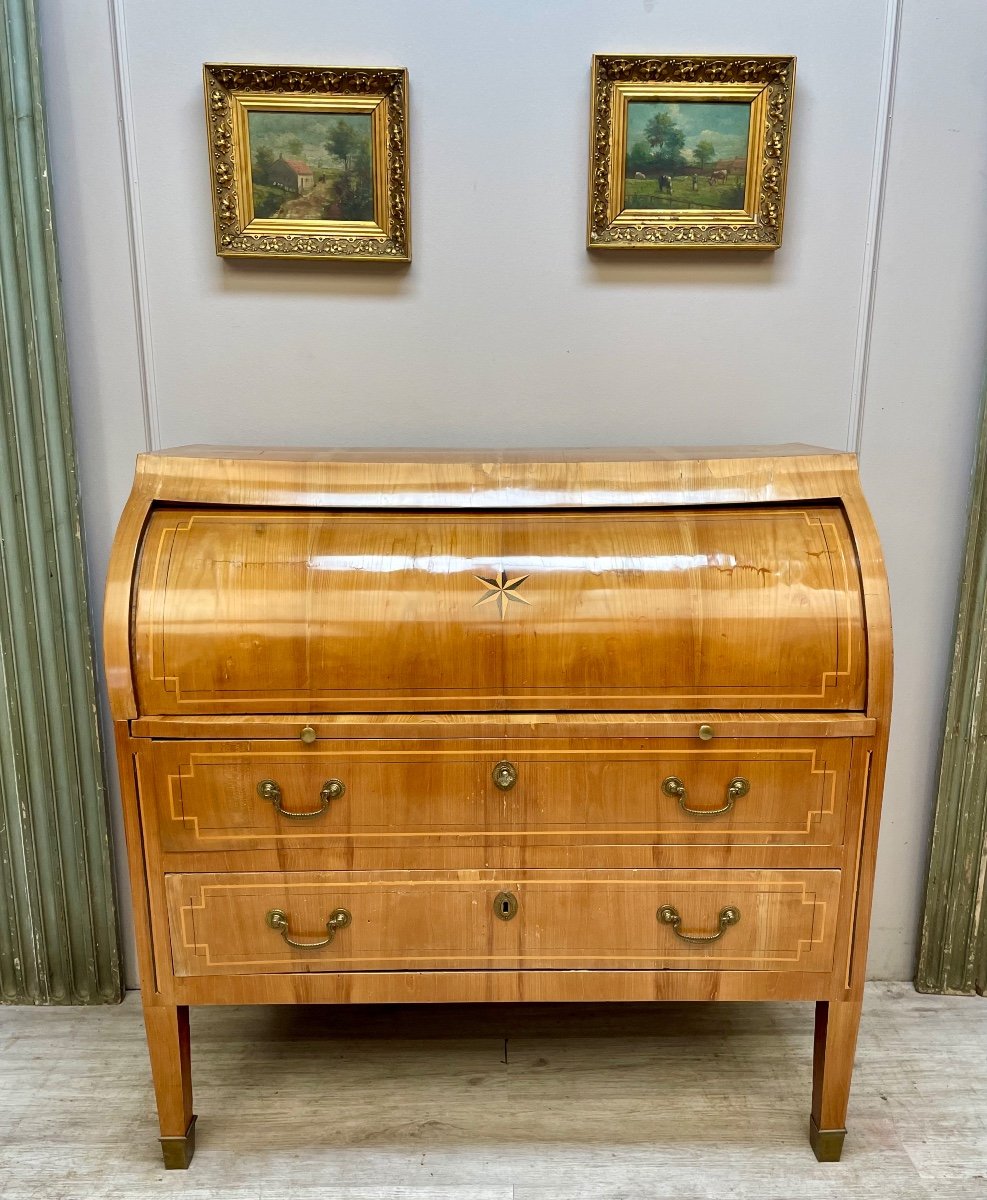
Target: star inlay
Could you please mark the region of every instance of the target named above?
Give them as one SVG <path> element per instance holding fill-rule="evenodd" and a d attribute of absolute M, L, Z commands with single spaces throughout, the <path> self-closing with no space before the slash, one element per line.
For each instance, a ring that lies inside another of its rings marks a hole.
<path fill-rule="evenodd" d="M 474 607 L 481 605 L 489 601 L 495 601 L 502 620 L 506 609 L 510 602 L 526 604 L 531 603 L 518 593 L 518 589 L 530 577 L 527 575 L 510 579 L 506 570 L 501 570 L 498 578 L 475 576 L 473 577 L 487 589 L 486 593 L 475 602 Z"/>

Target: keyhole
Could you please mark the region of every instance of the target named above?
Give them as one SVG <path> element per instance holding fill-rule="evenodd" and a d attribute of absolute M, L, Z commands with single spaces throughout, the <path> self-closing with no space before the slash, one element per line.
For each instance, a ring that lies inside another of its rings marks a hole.
<path fill-rule="evenodd" d="M 512 893 L 504 891 L 498 894 L 493 903 L 493 911 L 495 916 L 502 921 L 509 921 L 515 916 L 518 910 L 518 901 L 516 896 Z"/>
<path fill-rule="evenodd" d="M 511 907 L 509 901 L 505 898 L 501 903 L 501 911 L 504 916 L 509 915 Z"/>

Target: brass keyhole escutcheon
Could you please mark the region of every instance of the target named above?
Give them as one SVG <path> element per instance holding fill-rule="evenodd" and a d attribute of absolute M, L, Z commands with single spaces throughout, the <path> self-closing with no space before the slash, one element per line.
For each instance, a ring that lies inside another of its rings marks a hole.
<path fill-rule="evenodd" d="M 516 785 L 518 777 L 518 771 L 516 766 L 511 762 L 504 760 L 496 764 L 492 772 L 492 778 L 495 785 L 502 791 L 509 791 Z"/>
<path fill-rule="evenodd" d="M 493 910 L 496 917 L 503 921 L 509 921 L 517 914 L 519 905 L 515 894 L 504 891 L 498 894 L 493 903 Z"/>

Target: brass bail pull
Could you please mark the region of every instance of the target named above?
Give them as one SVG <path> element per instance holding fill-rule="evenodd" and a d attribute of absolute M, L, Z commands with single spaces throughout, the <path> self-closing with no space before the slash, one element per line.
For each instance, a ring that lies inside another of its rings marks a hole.
<path fill-rule="evenodd" d="M 291 947 L 302 949 L 319 949 L 331 944 L 337 932 L 351 924 L 352 918 L 351 914 L 346 908 L 338 908 L 331 913 L 326 924 L 328 937 L 314 942 L 300 942 L 290 937 L 288 916 L 283 910 L 277 909 L 270 910 L 266 915 L 266 923 L 272 929 L 280 933 L 284 941 Z"/>
<path fill-rule="evenodd" d="M 659 922 L 670 926 L 674 934 L 682 940 L 691 943 L 709 943 L 717 940 L 722 937 L 728 927 L 738 924 L 741 918 L 740 910 L 735 906 L 724 907 L 719 913 L 717 930 L 710 934 L 690 934 L 682 932 L 681 927 L 682 919 L 677 909 L 671 905 L 663 905 L 657 911 L 656 915 Z"/>
<path fill-rule="evenodd" d="M 687 804 L 688 792 L 686 786 L 680 778 L 670 775 L 662 781 L 662 790 L 666 795 L 676 798 L 682 811 L 692 817 L 705 818 L 721 816 L 731 811 L 737 799 L 746 795 L 750 789 L 750 781 L 742 777 L 734 777 L 727 786 L 725 803 L 720 807 L 713 809 L 701 809 L 692 807 Z"/>
<path fill-rule="evenodd" d="M 325 782 L 320 793 L 320 804 L 318 808 L 300 811 L 284 809 L 282 802 L 282 791 L 280 785 L 274 780 L 267 779 L 259 782 L 256 789 L 261 798 L 271 802 L 281 816 L 291 819 L 309 819 L 321 816 L 328 808 L 331 801 L 340 797 L 345 793 L 345 785 L 339 779 L 331 779 Z"/>

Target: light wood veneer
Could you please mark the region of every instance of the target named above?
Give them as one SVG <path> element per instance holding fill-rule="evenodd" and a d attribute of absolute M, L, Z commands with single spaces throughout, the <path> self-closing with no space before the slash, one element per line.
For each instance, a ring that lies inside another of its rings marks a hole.
<path fill-rule="evenodd" d="M 597 846 L 617 843 L 707 846 L 842 846 L 852 743 L 851 739 L 720 739 L 707 746 L 696 739 L 594 739 L 529 744 L 499 740 L 489 747 L 462 741 L 320 742 L 310 748 L 278 742 L 178 742 L 158 744 L 139 754 L 141 777 L 163 853 L 288 849 L 321 851 L 329 843 L 401 848 L 411 857 L 419 847 L 476 841 L 480 833 L 486 845 L 557 843 L 576 839 Z M 505 760 L 517 772 L 517 781 L 505 792 L 494 781 L 495 767 Z M 344 787 L 340 797 L 321 798 L 332 781 Z M 733 800 L 729 790 L 738 779 L 750 789 Z M 687 792 L 680 801 L 665 781 L 679 781 Z"/>
<path fill-rule="evenodd" d="M 459 872 L 450 877 L 393 872 L 373 875 L 293 873 L 170 875 L 166 879 L 173 959 L 177 975 L 353 970 L 525 969 L 606 969 L 695 967 L 723 970 L 824 971 L 832 967 L 839 884 L 838 871 L 796 871 L 662 872 L 638 871 L 617 879 L 593 873 L 527 872 L 511 876 L 482 872 Z M 270 911 L 284 911 L 292 940 L 310 943 L 326 938 L 328 918 L 340 907 L 350 913 L 352 923 L 336 932 L 330 945 L 317 950 L 295 947 L 272 933 L 265 919 Z M 658 907 L 674 905 L 687 935 L 703 937 L 716 932 L 721 910 L 734 906 L 741 918 L 713 942 L 685 942 L 670 926 L 655 920 Z M 503 903 L 517 903 L 517 917 L 505 921 L 497 915 Z"/>
<path fill-rule="evenodd" d="M 188 1004 L 787 998 L 818 1004 L 811 1138 L 819 1158 L 839 1156 L 861 996 L 890 705 L 890 627 L 885 571 L 852 456 L 796 446 L 760 449 L 557 452 L 314 451 L 195 447 L 142 457 L 115 543 L 107 587 L 105 649 L 123 792 L 145 1011 L 166 1163 L 186 1167 L 193 1147 Z"/>
<path fill-rule="evenodd" d="M 149 516 L 136 588 L 134 652 L 140 710 L 155 713 L 420 710 L 723 708 L 861 709 L 865 680 L 860 588 L 847 521 L 839 509 L 771 507 L 701 511 L 526 514 L 317 513 L 159 509 Z"/>

